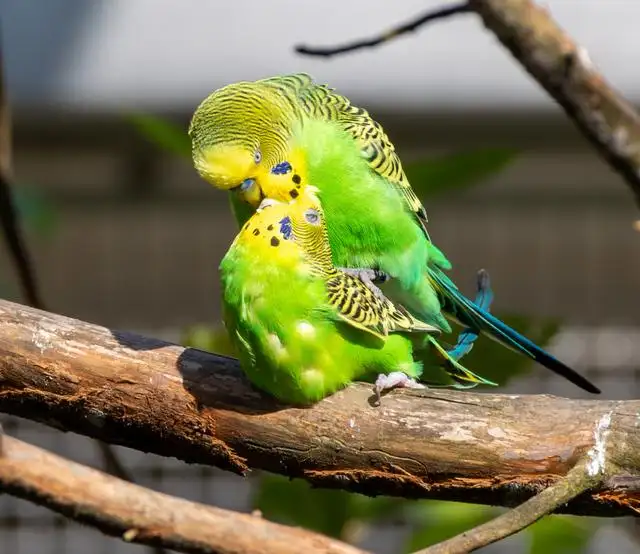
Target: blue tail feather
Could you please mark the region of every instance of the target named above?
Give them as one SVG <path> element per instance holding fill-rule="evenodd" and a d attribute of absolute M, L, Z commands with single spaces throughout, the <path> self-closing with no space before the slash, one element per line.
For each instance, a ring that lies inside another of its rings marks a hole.
<path fill-rule="evenodd" d="M 473 347 L 475 341 L 479 335 L 478 331 L 470 327 L 466 327 L 460 332 L 457 342 L 454 347 L 447 351 L 448 355 L 458 361 L 469 353 Z M 489 274 L 484 270 L 479 270 L 477 276 L 477 293 L 474 302 L 477 307 L 488 312 L 494 297 L 493 292 L 490 286 Z"/>
<path fill-rule="evenodd" d="M 484 333 L 506 346 L 533 359 L 542 365 L 567 379 L 579 387 L 591 393 L 600 393 L 599 389 L 585 378 L 525 337 L 488 312 L 488 305 L 482 297 L 477 304 L 464 297 L 450 279 L 441 270 L 429 268 L 429 278 L 441 297 L 443 308 L 447 315 L 456 320 L 465 327 L 469 328 L 468 337 L 463 336 L 468 330 L 462 332 L 454 351 L 460 350 L 464 355 L 471 349 L 464 351 L 464 347 L 461 343 L 473 345 L 473 334 Z"/>

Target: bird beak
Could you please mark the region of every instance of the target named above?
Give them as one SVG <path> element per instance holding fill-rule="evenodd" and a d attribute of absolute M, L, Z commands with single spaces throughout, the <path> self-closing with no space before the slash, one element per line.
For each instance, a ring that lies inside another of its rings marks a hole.
<path fill-rule="evenodd" d="M 260 187 L 257 184 L 250 189 L 250 190 L 243 193 L 242 196 L 244 200 L 254 207 L 259 206 L 264 199 L 264 196 Z"/>

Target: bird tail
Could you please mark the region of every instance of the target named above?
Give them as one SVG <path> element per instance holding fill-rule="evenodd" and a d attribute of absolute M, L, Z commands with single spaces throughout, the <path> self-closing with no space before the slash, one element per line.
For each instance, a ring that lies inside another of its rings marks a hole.
<path fill-rule="evenodd" d="M 458 360 L 460 358 L 455 357 L 440 344 L 433 335 L 428 335 L 427 340 L 432 348 L 430 352 L 434 353 L 439 362 L 438 364 L 456 384 L 452 386 L 456 388 L 472 388 L 480 384 L 492 386 L 498 386 L 497 384 L 476 374 L 462 365 Z M 433 387 L 432 383 L 428 386 Z M 466 354 L 470 349 L 468 347 Z"/>
<path fill-rule="evenodd" d="M 448 316 L 470 330 L 471 334 L 482 332 L 508 348 L 527 356 L 556 373 L 564 377 L 577 386 L 590 393 L 599 394 L 601 391 L 584 377 L 488 312 L 462 295 L 453 282 L 439 268 L 428 268 L 428 278 L 440 298 L 443 310 Z"/>

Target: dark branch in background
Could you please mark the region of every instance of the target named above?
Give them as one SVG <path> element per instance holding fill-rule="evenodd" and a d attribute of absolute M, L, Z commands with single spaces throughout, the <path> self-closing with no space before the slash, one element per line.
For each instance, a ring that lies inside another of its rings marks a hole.
<path fill-rule="evenodd" d="M 301 45 L 295 47 L 295 51 L 299 53 L 312 56 L 327 57 L 354 51 L 361 49 L 374 47 L 398 37 L 411 32 L 428 23 L 471 11 L 467 2 L 429 11 L 424 14 L 388 31 L 385 33 L 371 38 L 354 41 L 341 46 L 324 48 Z"/>
<path fill-rule="evenodd" d="M 426 24 L 457 13 L 476 12 L 482 19 L 485 25 L 562 108 L 580 131 L 610 166 L 621 175 L 635 196 L 636 203 L 640 206 L 640 113 L 616 91 L 593 66 L 586 51 L 555 23 L 548 11 L 530 0 L 470 0 L 464 4 L 428 13 L 377 38 L 334 48 L 296 47 L 296 51 L 302 54 L 320 56 L 331 56 L 367 47 L 377 46 Z"/>
<path fill-rule="evenodd" d="M 11 113 L 5 85 L 4 70 L 4 60 L 2 38 L 0 34 L 0 223 L 10 254 L 13 259 L 18 275 L 23 295 L 29 304 L 40 309 L 45 309 L 38 287 L 32 262 L 23 237 L 12 192 L 12 148 Z"/>
<path fill-rule="evenodd" d="M 0 461 L 0 491 L 26 499 L 128 542 L 151 545 L 194 554 L 263 554 L 268 552 L 286 554 L 367 554 L 361 550 L 316 533 L 269 522 L 257 516 L 237 513 L 173 497 L 132 484 L 65 459 L 10 437 L 4 436 Z"/>
<path fill-rule="evenodd" d="M 2 38 L 0 35 L 0 224 L 11 256 L 14 262 L 23 295 L 29 305 L 42 310 L 46 310 L 38 284 L 33 263 L 24 239 L 21 225 L 12 192 L 13 180 L 12 155 L 12 132 L 11 111 L 5 84 L 3 63 L 4 59 L 4 54 L 2 46 Z M 122 479 L 133 482 L 133 478 L 121 462 L 111 446 L 102 442 L 96 441 L 106 470 Z M 164 550 L 156 549 L 156 554 L 163 554 Z"/>

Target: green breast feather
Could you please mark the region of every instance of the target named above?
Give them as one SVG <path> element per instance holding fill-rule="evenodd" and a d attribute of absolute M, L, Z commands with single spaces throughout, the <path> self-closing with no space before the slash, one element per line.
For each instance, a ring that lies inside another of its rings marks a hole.
<path fill-rule="evenodd" d="M 357 379 L 401 370 L 412 378 L 420 376 L 421 366 L 413 360 L 413 342 L 406 333 L 439 333 L 436 329 L 416 319 L 400 306 L 395 305 L 385 298 L 378 298 L 358 279 L 338 271 L 332 263 L 323 215 L 318 198 L 308 189 L 300 198 L 290 204 L 268 202 L 256 212 L 243 228 L 222 261 L 220 268 L 222 280 L 225 324 L 239 352 L 243 368 L 253 383 L 283 401 L 300 404 L 316 401 Z M 312 224 L 304 218 L 310 215 L 317 218 Z"/>

